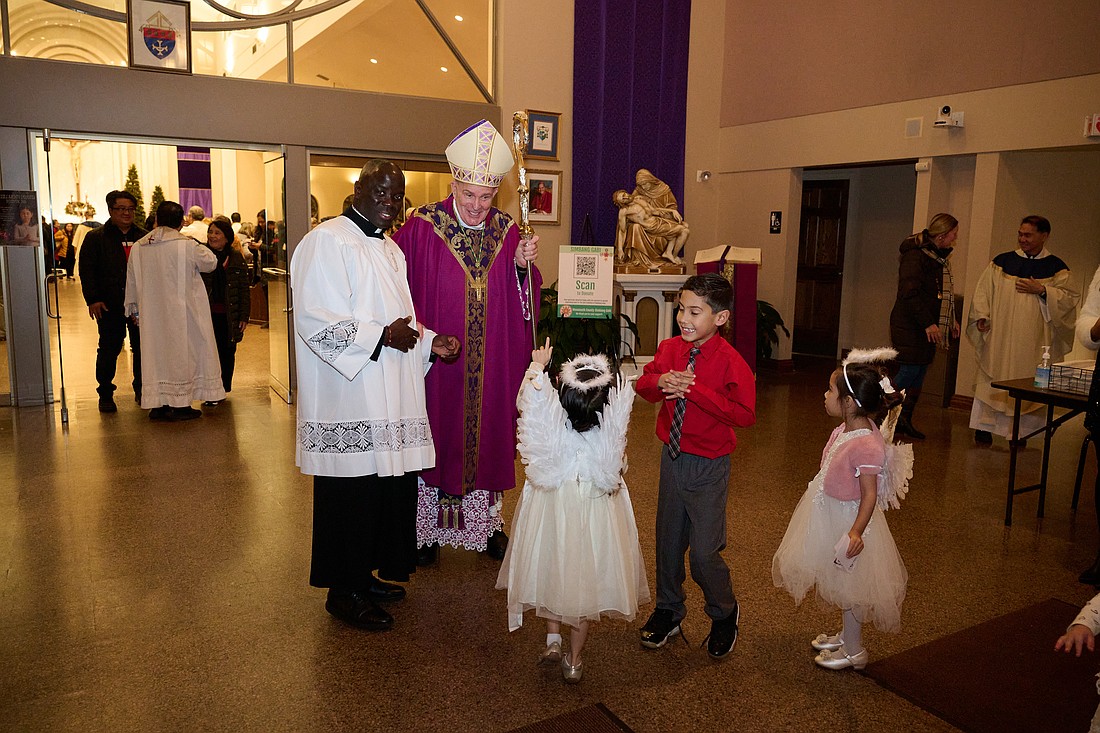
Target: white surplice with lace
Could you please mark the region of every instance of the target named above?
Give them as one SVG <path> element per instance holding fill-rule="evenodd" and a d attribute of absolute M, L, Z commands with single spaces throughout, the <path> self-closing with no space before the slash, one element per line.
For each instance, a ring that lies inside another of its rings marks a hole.
<path fill-rule="evenodd" d="M 337 477 L 398 476 L 434 466 L 435 452 L 425 404 L 424 374 L 429 367 L 434 332 L 426 329 L 414 348 L 404 353 L 389 347 L 378 348 L 384 328 L 399 318 L 411 316 L 413 328 L 416 322 L 403 253 L 388 236 L 369 237 L 350 219 L 342 215 L 318 225 L 296 246 L 291 262 L 298 385 L 297 424 L 297 464 L 305 474 Z"/>

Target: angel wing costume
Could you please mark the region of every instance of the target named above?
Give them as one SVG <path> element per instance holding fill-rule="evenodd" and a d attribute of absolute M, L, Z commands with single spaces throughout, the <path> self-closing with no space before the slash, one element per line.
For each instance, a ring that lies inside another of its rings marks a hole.
<path fill-rule="evenodd" d="M 523 613 L 534 608 L 536 615 L 575 626 L 582 620 L 594 621 L 604 616 L 633 620 L 640 604 L 650 600 L 631 500 L 622 474 L 626 471 L 626 432 L 635 392 L 631 383 L 621 383 L 612 389 L 597 426 L 580 434 L 572 428 L 558 395 L 540 365 L 532 363 L 517 397 L 521 415 L 518 421 L 519 450 L 526 469 L 526 479 L 513 522 L 508 549 L 495 587 L 508 590 L 508 624 L 513 632 L 522 625 Z"/>

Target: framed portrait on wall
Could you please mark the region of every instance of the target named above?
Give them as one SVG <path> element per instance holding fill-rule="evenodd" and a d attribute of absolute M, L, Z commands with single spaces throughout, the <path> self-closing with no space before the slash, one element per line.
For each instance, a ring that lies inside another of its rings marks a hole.
<path fill-rule="evenodd" d="M 528 144 L 525 157 L 535 159 L 551 160 L 555 161 L 559 160 L 558 153 L 559 132 L 561 113 L 543 112 L 528 109 Z"/>
<path fill-rule="evenodd" d="M 188 74 L 192 73 L 190 3 L 176 0 L 127 0 L 127 16 L 129 56 L 129 67 Z"/>
<path fill-rule="evenodd" d="M 529 214 L 531 223 L 539 223 L 555 225 L 560 225 L 561 171 L 548 171 L 528 170 L 527 174 L 530 191 Z"/>

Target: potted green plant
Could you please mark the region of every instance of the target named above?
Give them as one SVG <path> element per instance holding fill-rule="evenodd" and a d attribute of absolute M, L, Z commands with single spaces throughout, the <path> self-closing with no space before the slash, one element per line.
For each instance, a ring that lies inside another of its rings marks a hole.
<path fill-rule="evenodd" d="M 757 337 L 756 342 L 758 367 L 771 357 L 773 347 L 778 345 L 779 341 L 778 331 L 781 329 L 786 336 L 790 338 L 790 332 L 785 326 L 783 319 L 775 307 L 765 301 L 757 300 Z"/>
<path fill-rule="evenodd" d="M 636 325 L 626 314 L 616 313 L 609 319 L 587 319 L 559 318 L 557 312 L 557 281 L 542 289 L 538 326 L 538 343 L 543 344 L 548 336 L 554 349 L 549 372 L 556 375 L 562 363 L 576 355 L 600 353 L 607 355 L 614 369 L 618 370 L 623 359 L 633 360 L 633 348 L 622 339 L 622 327 L 626 328 L 637 338 L 639 333 Z"/>

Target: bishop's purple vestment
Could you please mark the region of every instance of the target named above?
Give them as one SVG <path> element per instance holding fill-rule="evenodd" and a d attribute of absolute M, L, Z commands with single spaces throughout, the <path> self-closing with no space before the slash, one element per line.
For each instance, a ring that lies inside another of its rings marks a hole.
<path fill-rule="evenodd" d="M 539 298 L 533 315 L 530 308 L 530 287 L 539 295 L 542 277 L 533 265 L 522 283 L 513 258 L 519 242 L 518 226 L 506 213 L 492 208 L 482 229 L 464 228 L 455 215 L 452 197 L 444 201 L 419 208 L 393 238 L 406 255 L 410 287 L 419 321 L 435 332 L 457 335 L 462 344 L 461 354 L 454 364 L 437 363 L 426 376 L 427 409 L 437 456 L 436 468 L 422 472 L 423 482 L 457 498 L 476 490 L 498 492 L 515 487 L 515 448 L 516 399 L 533 347 L 532 324 L 537 317 Z M 459 527 L 463 522 L 462 516 L 444 518 L 441 508 L 439 522 Z"/>

